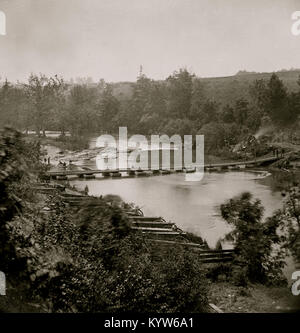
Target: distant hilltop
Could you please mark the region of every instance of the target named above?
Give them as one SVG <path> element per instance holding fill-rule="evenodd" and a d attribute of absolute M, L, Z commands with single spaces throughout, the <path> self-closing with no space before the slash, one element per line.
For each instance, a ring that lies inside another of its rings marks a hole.
<path fill-rule="evenodd" d="M 206 98 L 213 100 L 222 105 L 234 103 L 238 98 L 250 98 L 249 93 L 249 87 L 253 84 L 255 80 L 263 80 L 268 81 L 274 72 L 260 72 L 241 70 L 234 75 L 221 77 L 198 77 L 202 82 Z M 299 90 L 299 86 L 297 82 L 300 76 L 300 68 L 291 68 L 290 70 L 282 69 L 275 72 L 281 81 L 282 80 L 285 86 L 291 93 Z M 120 101 L 125 101 L 129 98 L 131 98 L 133 93 L 135 82 L 124 82 L 110 82 L 113 90 L 113 95 Z M 83 84 L 101 91 L 105 84 L 104 79 L 95 82 L 90 78 L 77 78 L 66 81 L 69 86 L 72 86 L 78 84 Z M 18 82 L 15 86 L 22 86 L 22 82 Z M 162 83 L 166 80 L 158 80 Z"/>
<path fill-rule="evenodd" d="M 239 98 L 245 98 L 249 97 L 249 86 L 254 83 L 255 80 L 269 80 L 271 76 L 274 72 L 258 72 L 241 70 L 234 75 L 223 77 L 213 77 L 201 78 L 205 92 L 205 96 L 221 104 L 230 104 Z M 300 89 L 297 83 L 300 73 L 300 69 L 293 69 L 288 70 L 283 69 L 274 73 L 281 79 L 289 91 L 296 91 Z M 114 96 L 121 100 L 132 96 L 134 82 L 118 82 L 116 83 L 112 83 Z"/>
<path fill-rule="evenodd" d="M 245 75 L 262 74 L 271 74 L 268 72 L 258 72 L 254 71 L 240 70 L 234 75 L 236 76 Z M 279 73 L 293 72 L 300 73 L 300 68 L 293 68 L 289 69 L 283 69 L 276 71 L 272 72 L 272 73 L 281 74 Z"/>
<path fill-rule="evenodd" d="M 235 74 L 236 76 L 241 75 L 256 74 L 258 74 L 258 72 L 252 71 L 241 70 L 239 71 Z"/>

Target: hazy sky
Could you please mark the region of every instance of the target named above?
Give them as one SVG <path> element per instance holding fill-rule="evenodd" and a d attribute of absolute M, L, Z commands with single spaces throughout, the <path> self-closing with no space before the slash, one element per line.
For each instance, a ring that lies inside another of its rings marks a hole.
<path fill-rule="evenodd" d="M 272 71 L 284 68 L 300 67 L 300 36 L 293 36 L 291 32 L 292 20 L 291 13 L 300 9 L 300 0 L 0 0 L 0 10 L 6 13 L 7 25 L 7 36 L 0 36 L 0 76 L 12 80 L 24 80 L 32 72 L 36 73 L 41 72 L 48 75 L 59 74 L 66 78 L 91 76 L 97 82 L 101 77 L 108 81 L 132 81 L 136 79 L 141 63 L 146 75 L 155 79 L 164 79 L 175 70 L 183 66 L 202 77 L 234 75 L 238 70 L 245 69 L 251 71 Z"/>

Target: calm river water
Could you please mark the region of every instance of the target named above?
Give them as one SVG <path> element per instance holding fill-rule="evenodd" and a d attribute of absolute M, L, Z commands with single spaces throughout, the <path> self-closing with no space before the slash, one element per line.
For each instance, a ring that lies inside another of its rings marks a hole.
<path fill-rule="evenodd" d="M 90 195 L 100 196 L 110 194 L 119 195 L 124 201 L 138 205 L 146 215 L 163 217 L 165 220 L 174 222 L 179 227 L 185 231 L 192 232 L 204 238 L 212 248 L 219 239 L 229 232 L 230 228 L 220 215 L 220 205 L 229 199 L 246 191 L 250 191 L 255 197 L 260 199 L 265 209 L 265 217 L 270 215 L 282 205 L 282 197 L 280 192 L 274 192 L 269 185 L 266 177 L 272 177 L 269 173 L 262 171 L 255 172 L 245 170 L 243 171 L 213 172 L 206 172 L 201 181 L 186 181 L 186 174 L 176 173 L 169 175 L 127 178 L 98 178 L 91 180 L 82 180 L 77 178 L 70 180 L 70 184 L 75 186 L 79 189 L 83 189 L 88 186 Z M 86 161 L 79 155 L 76 164 L 85 165 L 93 169 L 97 168 L 95 159 Z M 59 149 L 47 145 L 46 150 L 51 157 L 59 156 Z M 94 148 L 96 140 L 92 140 L 88 151 Z M 55 161 L 52 157 L 53 164 L 58 163 L 59 157 Z M 194 174 L 188 174 L 189 178 Z"/>
<path fill-rule="evenodd" d="M 124 201 L 134 203 L 142 209 L 145 215 L 160 216 L 177 224 L 177 226 L 186 231 L 192 232 L 204 238 L 210 246 L 214 246 L 218 240 L 226 234 L 230 229 L 226 222 L 221 218 L 219 207 L 224 201 L 245 191 L 249 191 L 253 194 L 255 198 L 259 198 L 265 208 L 265 216 L 270 216 L 274 210 L 281 207 L 282 199 L 280 192 L 273 192 L 268 185 L 265 185 L 263 179 L 266 175 L 265 173 L 245 171 L 231 171 L 220 173 L 206 173 L 203 179 L 198 182 L 185 180 L 185 174 L 178 173 L 169 175 L 134 178 L 104 179 L 84 180 L 75 179 L 69 182 L 81 190 L 87 185 L 89 189 L 89 194 L 98 196 L 102 195 L 111 194 L 119 195 Z"/>

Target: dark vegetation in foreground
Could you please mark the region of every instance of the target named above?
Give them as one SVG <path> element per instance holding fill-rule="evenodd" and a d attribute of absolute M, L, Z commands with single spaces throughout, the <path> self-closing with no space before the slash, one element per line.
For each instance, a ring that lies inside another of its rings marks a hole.
<path fill-rule="evenodd" d="M 261 222 L 263 209 L 259 201 L 253 200 L 250 194 L 245 194 L 226 203 L 221 207 L 222 215 L 234 227 L 230 237 L 235 242 L 236 254 L 232 265 L 204 265 L 196 253 L 179 246 L 173 246 L 162 251 L 158 246 L 145 241 L 142 235 L 132 232 L 122 201 L 113 200 L 113 197 L 96 198 L 75 210 L 64 205 L 57 195 L 38 194 L 34 190 L 34 185 L 43 174 L 44 168 L 40 163 L 39 148 L 35 142 L 24 141 L 21 134 L 11 129 L 5 129 L 0 136 L 0 270 L 6 273 L 8 284 L 8 295 L 15 295 L 15 289 L 22 298 L 20 302 L 37 306 L 38 311 L 63 312 L 120 312 L 131 311 L 154 312 L 208 312 L 208 287 L 223 275 L 231 283 L 243 288 L 252 283 L 275 284 L 283 284 L 282 271 L 284 251 L 291 251 L 294 256 L 299 259 L 299 249 L 296 245 L 299 239 L 299 191 L 290 190 L 285 207 L 264 223 Z M 14 307 L 3 307 L 0 302 L 1 311 L 13 311 Z M 279 246 L 277 253 L 272 255 L 274 245 Z M 286 232 L 279 236 L 277 232 L 279 227 Z M 190 236 L 190 240 L 200 240 L 195 237 Z"/>

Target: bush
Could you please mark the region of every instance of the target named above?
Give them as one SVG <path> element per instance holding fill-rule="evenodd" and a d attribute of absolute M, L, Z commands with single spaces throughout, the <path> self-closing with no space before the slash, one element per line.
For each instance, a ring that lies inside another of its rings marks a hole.
<path fill-rule="evenodd" d="M 218 264 L 212 264 L 209 268 L 208 266 L 208 270 L 205 276 L 213 282 L 217 282 L 224 279 L 225 276 L 225 280 L 228 280 L 231 278 L 232 274 L 232 266 L 231 264 L 222 263 Z"/>
<path fill-rule="evenodd" d="M 280 220 L 268 219 L 262 224 L 263 208 L 259 200 L 252 200 L 252 195 L 246 192 L 236 198 L 231 199 L 226 203 L 221 206 L 221 210 L 222 216 L 227 222 L 233 226 L 233 231 L 229 233 L 226 237 L 234 240 L 235 247 L 235 251 L 233 264 L 239 266 L 235 275 L 235 279 L 237 283 L 245 284 L 248 279 L 251 282 L 256 282 L 265 283 L 274 281 L 275 275 L 279 281 L 282 275 L 282 269 L 284 265 L 284 255 L 283 251 L 279 251 L 275 252 L 274 249 L 281 243 L 281 238 L 277 231 L 280 225 Z"/>
<path fill-rule="evenodd" d="M 246 287 L 249 281 L 248 276 L 247 268 L 245 267 L 241 267 L 235 266 L 232 271 L 231 280 L 232 282 L 235 286 Z"/>

